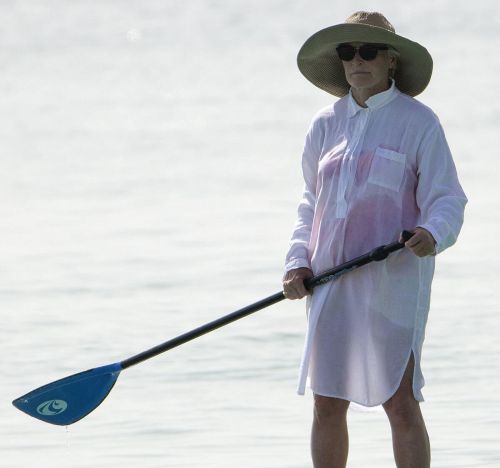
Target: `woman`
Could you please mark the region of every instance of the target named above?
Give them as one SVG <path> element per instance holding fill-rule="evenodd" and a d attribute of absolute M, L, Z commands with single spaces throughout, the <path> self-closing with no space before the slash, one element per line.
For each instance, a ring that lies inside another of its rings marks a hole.
<path fill-rule="evenodd" d="M 367 406 L 383 405 L 391 425 L 395 460 L 398 467 L 428 467 L 430 463 L 430 445 L 418 402 L 424 401 L 421 390 L 424 384 L 420 363 L 434 267 L 434 256 L 454 243 L 460 231 L 466 199 L 458 180 L 454 164 L 439 120 L 431 110 L 414 99 L 428 84 L 432 71 L 432 58 L 424 47 L 397 34 L 387 19 L 379 13 L 357 12 L 341 24 L 321 30 L 306 41 L 298 55 L 298 68 L 314 85 L 342 99 L 319 112 L 313 120 L 306 139 L 302 162 L 305 186 L 286 261 L 286 271 L 283 283 L 285 296 L 290 299 L 300 299 L 308 294 L 303 283 L 304 279 L 364 253 L 379 245 L 397 240 L 402 230 L 415 232 L 404 249 L 393 254 L 385 261 L 373 263 L 317 288 L 307 301 L 308 327 L 298 390 L 302 395 L 308 375 L 315 402 L 311 444 L 313 462 L 316 468 L 344 467 L 347 459 L 348 443 L 346 412 L 351 401 Z"/>

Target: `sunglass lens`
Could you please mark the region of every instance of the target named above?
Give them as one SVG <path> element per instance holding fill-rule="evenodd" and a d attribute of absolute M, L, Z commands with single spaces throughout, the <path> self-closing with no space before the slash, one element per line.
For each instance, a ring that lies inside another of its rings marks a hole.
<path fill-rule="evenodd" d="M 353 46 L 349 45 L 341 45 L 337 47 L 337 53 L 339 57 L 342 61 L 349 61 L 353 59 L 356 53 L 356 49 Z"/>
<path fill-rule="evenodd" d="M 378 52 L 378 48 L 375 46 L 368 44 L 364 44 L 366 45 L 362 45 L 359 49 L 359 53 L 360 57 L 364 60 L 374 60 L 376 57 Z"/>

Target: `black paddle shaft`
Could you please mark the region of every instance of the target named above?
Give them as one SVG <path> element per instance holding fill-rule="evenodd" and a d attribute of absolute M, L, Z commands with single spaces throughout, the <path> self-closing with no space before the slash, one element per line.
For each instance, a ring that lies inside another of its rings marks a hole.
<path fill-rule="evenodd" d="M 129 358 L 120 363 L 123 370 L 199 337 L 203 335 L 272 305 L 285 299 L 284 293 L 282 291 L 245 307 L 176 337 L 152 348 Z M 310 290 L 317 286 L 333 280 L 346 273 L 374 261 L 380 261 L 385 259 L 391 253 L 403 248 L 405 244 L 398 242 L 380 246 L 367 253 L 324 272 L 305 281 L 305 286 Z M 414 234 L 408 231 L 403 231 L 402 236 L 405 242 Z"/>

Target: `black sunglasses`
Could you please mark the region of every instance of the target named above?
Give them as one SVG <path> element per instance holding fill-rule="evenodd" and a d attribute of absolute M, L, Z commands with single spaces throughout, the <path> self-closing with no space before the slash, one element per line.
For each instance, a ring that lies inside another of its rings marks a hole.
<path fill-rule="evenodd" d="M 349 44 L 340 44 L 336 49 L 339 58 L 343 61 L 351 61 L 355 56 L 357 50 L 360 57 L 364 60 L 370 61 L 375 59 L 377 55 L 379 50 L 389 50 L 388 46 L 383 45 L 371 44 L 364 44 L 358 47 L 355 47 Z"/>

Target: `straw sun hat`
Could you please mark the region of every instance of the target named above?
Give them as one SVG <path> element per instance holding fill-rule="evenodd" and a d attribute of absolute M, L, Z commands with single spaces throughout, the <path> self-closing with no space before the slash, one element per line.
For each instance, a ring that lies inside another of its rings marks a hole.
<path fill-rule="evenodd" d="M 430 81 L 433 63 L 430 55 L 426 48 L 417 43 L 396 34 L 393 26 L 382 14 L 374 12 L 356 12 L 343 23 L 320 30 L 309 38 L 300 49 L 297 59 L 299 69 L 304 76 L 315 85 L 331 94 L 340 97 L 348 94 L 350 86 L 346 79 L 342 62 L 338 57 L 335 49 L 339 44 L 353 42 L 384 44 L 395 50 L 399 53 L 397 68 L 394 77 L 397 86 L 400 91 L 414 97 L 422 92 Z"/>

